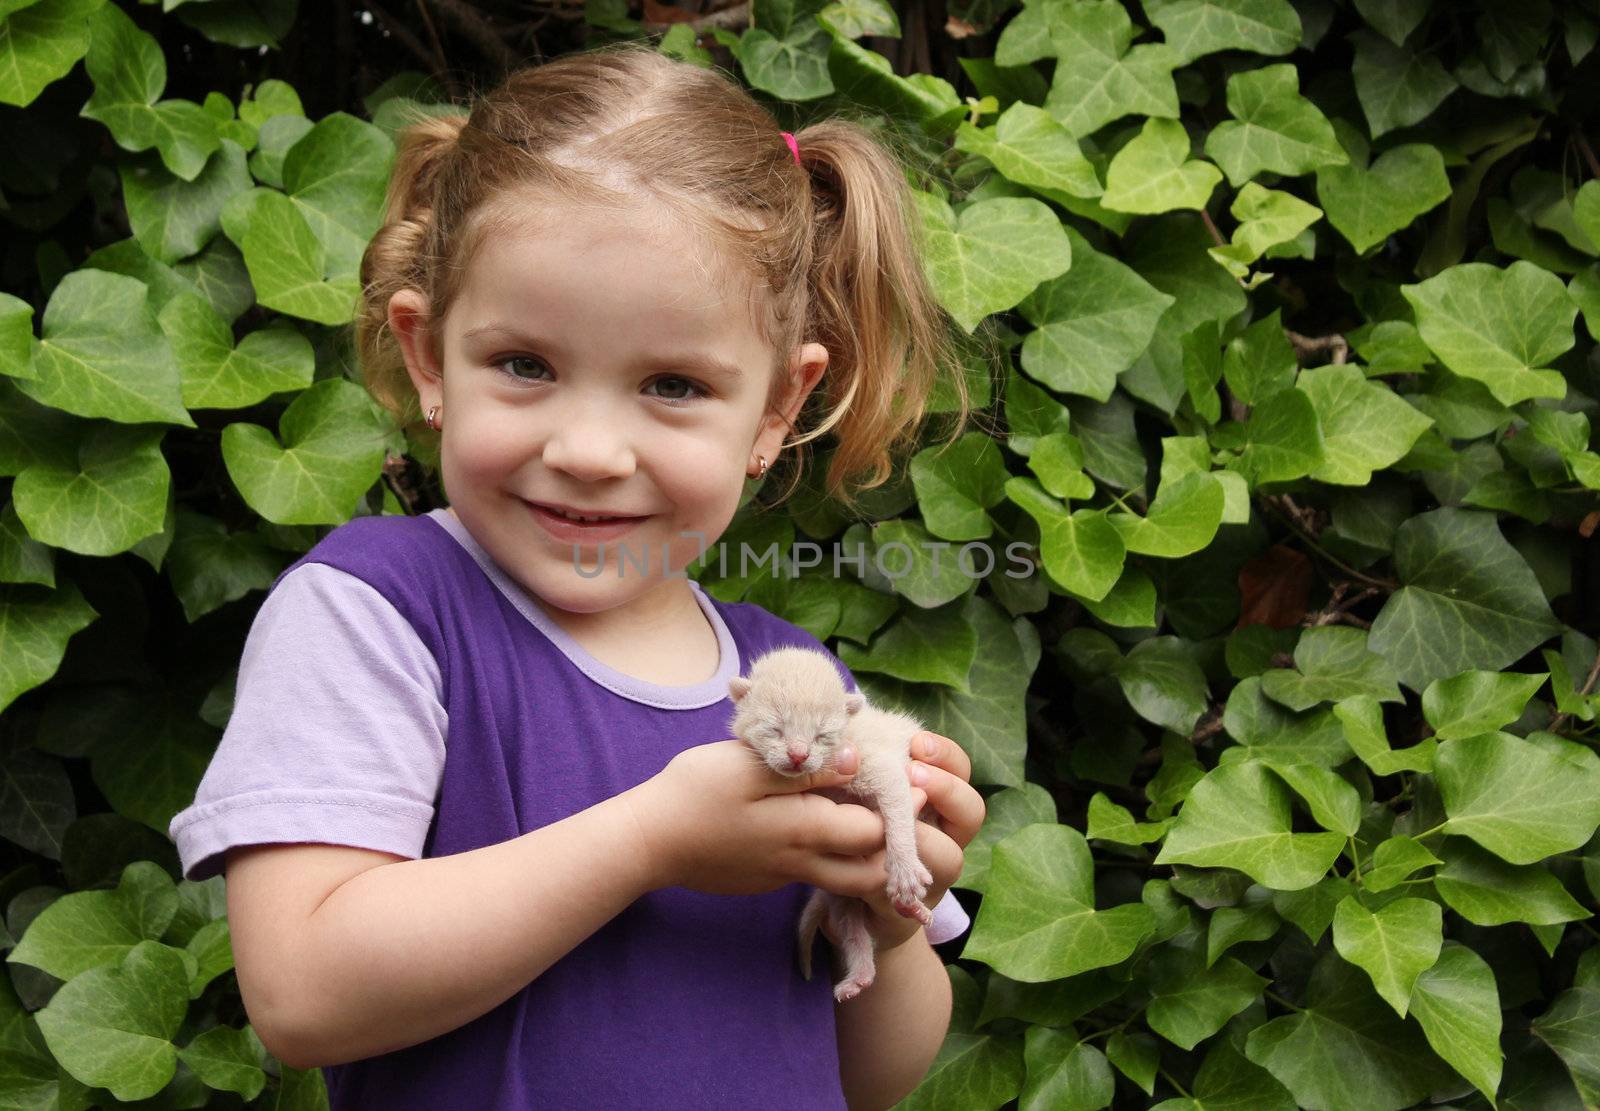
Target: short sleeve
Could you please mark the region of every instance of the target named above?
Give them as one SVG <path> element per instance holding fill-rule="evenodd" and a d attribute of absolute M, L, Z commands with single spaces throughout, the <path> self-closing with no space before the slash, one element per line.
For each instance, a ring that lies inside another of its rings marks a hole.
<path fill-rule="evenodd" d="M 321 842 L 388 851 L 411 858 L 420 856 L 432 818 L 444 764 L 447 721 L 438 664 L 415 630 L 382 594 L 358 577 L 326 564 L 305 563 L 287 573 L 267 596 L 248 633 L 241 658 L 233 711 L 192 803 L 169 823 L 186 879 L 201 880 L 221 873 L 225 848 L 252 843 Z"/>
<path fill-rule="evenodd" d="M 932 910 L 933 918 L 931 923 L 925 927 L 926 936 L 931 944 L 938 944 L 952 940 L 964 933 L 970 924 L 970 918 L 955 897 L 953 891 L 947 891 L 942 899 Z"/>

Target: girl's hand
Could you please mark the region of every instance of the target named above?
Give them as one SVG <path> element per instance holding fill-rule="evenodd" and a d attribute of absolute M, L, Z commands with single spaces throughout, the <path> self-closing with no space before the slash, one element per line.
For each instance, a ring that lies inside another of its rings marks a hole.
<path fill-rule="evenodd" d="M 650 888 L 680 886 L 715 894 L 761 894 L 799 881 L 832 890 L 843 888 L 867 890 L 876 876 L 880 892 L 886 880 L 881 861 L 864 856 L 884 843 L 883 821 L 876 812 L 858 804 L 835 802 L 810 790 L 844 785 L 856 773 L 858 761 L 853 750 L 842 753 L 835 770 L 788 778 L 771 770 L 743 741 L 730 739 L 683 750 L 655 776 L 620 796 L 628 801 L 640 830 L 640 845 Z"/>
<path fill-rule="evenodd" d="M 930 909 L 938 903 L 962 872 L 965 847 L 976 836 L 987 814 L 983 797 L 970 785 L 971 759 L 953 740 L 925 730 L 914 739 L 908 774 L 912 779 L 913 805 L 921 818 L 916 827 L 919 856 L 935 878 L 923 901 Z M 874 872 L 874 884 L 866 890 L 835 891 L 864 898 L 873 912 L 867 924 L 880 952 L 908 940 L 922 927 L 913 919 L 905 918 L 895 911 L 884 890 L 887 879 L 885 852 L 880 842 L 872 855 L 865 858 Z M 838 941 L 827 922 L 822 931 L 836 947 Z M 926 804 L 931 804 L 931 814 L 923 814 Z M 927 782 L 916 783 L 919 771 Z"/>

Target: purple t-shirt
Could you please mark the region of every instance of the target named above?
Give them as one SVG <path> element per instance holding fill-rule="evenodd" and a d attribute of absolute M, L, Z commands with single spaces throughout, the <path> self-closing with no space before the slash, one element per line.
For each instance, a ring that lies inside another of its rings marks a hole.
<path fill-rule="evenodd" d="M 728 737 L 727 681 L 767 649 L 793 643 L 821 649 L 812 635 L 752 604 L 719 602 L 689 583 L 719 642 L 719 669 L 702 684 L 664 687 L 623 674 L 593 657 L 550 620 L 448 512 L 439 509 L 423 517 L 361 517 L 335 530 L 277 580 L 253 623 L 241 661 L 233 715 L 193 802 L 170 825 L 188 879 L 218 874 L 226 847 L 263 842 L 325 842 L 385 850 L 409 857 L 447 855 L 509 840 L 618 794 L 657 773 L 679 750 Z M 842 1107 L 826 959 L 810 983 L 801 980 L 794 959 L 794 927 L 808 888 L 797 884 L 760 896 L 717 896 L 670 887 L 643 896 L 506 1002 L 474 1021 L 417 1046 L 325 1070 L 334 1107 L 744 1106 Z M 930 940 L 955 938 L 969 922 L 949 895 L 936 908 Z"/>

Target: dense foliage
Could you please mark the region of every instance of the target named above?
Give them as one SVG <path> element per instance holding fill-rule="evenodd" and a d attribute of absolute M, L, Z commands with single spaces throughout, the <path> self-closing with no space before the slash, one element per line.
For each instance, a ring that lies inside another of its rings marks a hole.
<path fill-rule="evenodd" d="M 905 705 L 969 751 L 990 815 L 959 884 L 975 928 L 946 949 L 958 1005 L 949 1039 L 910 1108 L 1399 1108 L 1424 1104 L 1573 1109 L 1600 1103 L 1600 756 L 1596 755 L 1600 456 L 1590 444 L 1600 389 L 1600 164 L 1588 134 L 1600 121 L 1600 3 L 1538 0 L 1053 0 L 952 10 L 942 31 L 974 48 L 951 73 L 906 75 L 873 48 L 901 34 L 884 0 L 754 2 L 747 28 L 670 29 L 660 49 L 738 73 L 791 126 L 841 105 L 866 107 L 912 142 L 929 277 L 952 316 L 977 337 L 969 370 L 986 419 L 948 450 L 923 450 L 854 523 L 809 488 L 778 512 L 743 510 L 727 540 L 796 554 L 806 542 L 867 557 L 802 570 L 698 568 L 718 597 L 754 600 L 825 637 L 873 695 Z M 253 610 L 278 571 L 351 515 L 421 511 L 438 497 L 427 459 L 363 393 L 349 351 L 358 260 L 378 220 L 395 128 L 418 112 L 447 111 L 461 73 L 364 72 L 316 75 L 293 2 L 0 0 L 0 281 L 0 948 L 0 1108 L 324 1106 L 320 1077 L 279 1066 L 248 1027 L 233 978 L 222 881 L 180 882 L 166 823 L 189 801 L 229 713 L 234 670 Z M 600 38 L 646 33 L 617 0 L 590 0 L 582 29 Z M 394 24 L 391 41 L 429 57 L 422 31 Z"/>

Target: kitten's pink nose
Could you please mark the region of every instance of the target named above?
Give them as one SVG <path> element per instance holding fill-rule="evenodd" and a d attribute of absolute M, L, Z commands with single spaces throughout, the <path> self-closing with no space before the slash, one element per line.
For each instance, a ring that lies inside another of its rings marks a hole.
<path fill-rule="evenodd" d="M 808 753 L 807 749 L 795 746 L 788 749 L 788 756 L 792 766 L 796 768 L 800 767 L 806 760 Z"/>

